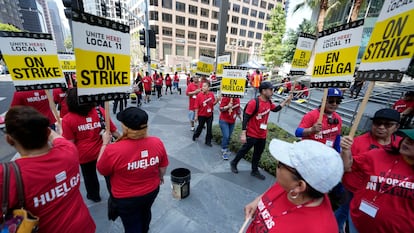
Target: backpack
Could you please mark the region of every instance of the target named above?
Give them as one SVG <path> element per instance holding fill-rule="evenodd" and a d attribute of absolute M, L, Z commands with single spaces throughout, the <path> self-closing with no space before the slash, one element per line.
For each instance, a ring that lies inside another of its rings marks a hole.
<path fill-rule="evenodd" d="M 259 97 L 255 97 L 257 98 L 254 98 L 254 100 L 256 104 L 255 109 L 251 115 L 252 116 L 256 115 L 259 109 Z M 243 110 L 243 115 L 247 114 L 246 113 L 246 110 L 249 102 L 253 100 L 250 100 L 246 105 Z M 273 102 L 271 100 L 267 100 L 271 103 Z"/>

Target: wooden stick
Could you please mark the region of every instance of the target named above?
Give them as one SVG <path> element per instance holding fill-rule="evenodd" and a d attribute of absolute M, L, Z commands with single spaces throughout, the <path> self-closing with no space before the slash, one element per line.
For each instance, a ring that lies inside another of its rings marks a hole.
<path fill-rule="evenodd" d="M 322 123 L 324 113 L 325 109 L 325 107 L 327 100 L 328 88 L 325 88 L 324 90 L 322 102 L 320 109 L 320 114 L 318 119 L 318 123 Z"/>
<path fill-rule="evenodd" d="M 61 127 L 61 121 L 60 116 L 56 108 L 56 106 L 54 102 L 53 97 L 49 91 L 50 90 L 45 90 L 45 92 L 47 96 L 49 104 L 49 106 L 56 119 L 59 126 L 57 127 Z"/>
<path fill-rule="evenodd" d="M 228 110 L 229 114 L 231 114 L 233 110 L 233 108 L 232 107 Z M 233 104 L 233 98 L 230 98 L 230 103 Z"/>
<path fill-rule="evenodd" d="M 352 124 L 352 126 L 349 133 L 349 136 L 353 138 L 359 125 L 361 119 L 366 107 L 368 101 L 373 89 L 375 85 L 375 81 L 370 81 L 370 82 L 367 89 L 365 93 L 365 95 L 360 106 L 359 106 L 355 120 Z"/>
<path fill-rule="evenodd" d="M 247 225 L 251 219 L 252 218 L 247 218 L 244 222 L 242 226 L 239 231 L 239 233 L 243 233 Z"/>
<path fill-rule="evenodd" d="M 105 101 L 104 105 L 105 109 L 105 124 L 106 130 L 108 130 L 109 133 L 110 131 L 110 121 L 111 119 L 109 105 L 109 101 Z M 122 103 L 119 104 L 124 104 L 122 100 Z"/>

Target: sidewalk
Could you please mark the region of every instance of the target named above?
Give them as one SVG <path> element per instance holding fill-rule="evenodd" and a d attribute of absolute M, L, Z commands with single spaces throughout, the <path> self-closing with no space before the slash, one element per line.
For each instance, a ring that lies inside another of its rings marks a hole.
<path fill-rule="evenodd" d="M 275 182 L 275 177 L 263 171 L 266 176 L 266 180 L 262 181 L 250 176 L 250 164 L 243 159 L 239 164 L 239 174 L 233 174 L 230 170 L 229 161 L 223 161 L 221 157 L 220 146 L 213 142 L 213 147 L 209 147 L 204 144 L 204 131 L 196 143 L 191 140 L 192 134 L 187 117 L 188 110 L 188 99 L 185 95 L 185 87 L 181 95 L 165 95 L 158 101 L 154 95 L 151 102 L 142 106 L 149 116 L 149 134 L 161 138 L 165 145 L 170 161 L 165 178 L 165 183 L 161 186 L 159 194 L 152 208 L 152 219 L 150 229 L 150 233 L 223 233 L 238 232 L 244 221 L 244 206 L 266 190 Z M 82 183 L 81 190 L 84 197 L 97 226 L 97 232 L 108 232 L 115 233 L 124 231 L 119 217 L 115 222 L 107 221 L 107 193 L 104 178 L 100 176 L 102 202 L 94 203 L 86 199 L 86 193 Z M 173 199 L 171 191 L 170 173 L 173 169 L 182 167 L 191 169 L 190 194 L 187 198 L 180 200 Z M 120 130 L 120 125 L 112 111 L 111 104 L 111 117 Z M 215 117 L 215 125 L 218 120 L 218 106 L 216 106 Z M 136 104 L 128 103 L 128 107 Z M 271 118 L 276 119 L 275 113 Z M 230 159 L 235 158 L 233 153 Z"/>

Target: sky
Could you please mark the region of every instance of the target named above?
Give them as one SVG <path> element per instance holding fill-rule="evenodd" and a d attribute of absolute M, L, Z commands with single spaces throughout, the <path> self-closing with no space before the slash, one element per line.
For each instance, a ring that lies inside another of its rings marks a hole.
<path fill-rule="evenodd" d="M 312 14 L 312 10 L 310 8 L 306 7 L 305 9 L 301 9 L 296 12 L 293 15 L 293 10 L 295 6 L 299 3 L 303 2 L 303 0 L 288 0 L 290 1 L 289 4 L 286 22 L 286 30 L 291 29 L 295 30 L 303 20 L 304 19 L 310 19 Z"/>

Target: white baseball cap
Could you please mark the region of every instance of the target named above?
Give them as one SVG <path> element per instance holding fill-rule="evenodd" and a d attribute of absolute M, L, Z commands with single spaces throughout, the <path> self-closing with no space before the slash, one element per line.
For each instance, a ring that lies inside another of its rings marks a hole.
<path fill-rule="evenodd" d="M 330 147 L 329 147 L 322 143 L 312 140 L 304 140 L 294 143 L 290 143 L 276 139 L 272 139 L 269 146 L 269 150 L 272 156 L 284 164 L 296 169 L 297 171 L 308 184 L 316 190 L 322 193 L 327 193 L 341 181 L 344 172 L 342 159 L 337 151 Z"/>

